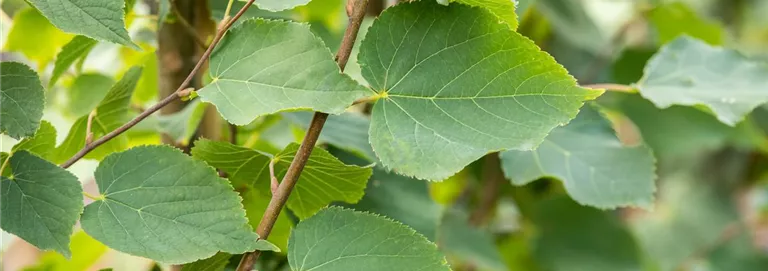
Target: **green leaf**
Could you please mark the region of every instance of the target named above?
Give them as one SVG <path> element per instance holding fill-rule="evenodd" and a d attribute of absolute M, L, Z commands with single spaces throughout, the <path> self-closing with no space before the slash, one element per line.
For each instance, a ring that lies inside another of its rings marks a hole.
<path fill-rule="evenodd" d="M 768 266 L 768 256 L 754 244 L 755 237 L 750 234 L 749 229 L 745 228 L 741 228 L 742 233 L 713 251 L 709 257 L 709 262 L 713 271 L 728 271 L 732 270 L 747 271 L 760 271 L 764 269 Z"/>
<path fill-rule="evenodd" d="M 539 227 L 539 237 L 535 242 L 535 254 L 538 262 L 549 270 L 569 271 L 586 270 L 597 270 L 630 271 L 644 270 L 641 262 L 639 249 L 632 236 L 616 217 L 604 212 L 578 205 L 564 197 L 543 201 L 537 209 L 535 222 Z"/>
<path fill-rule="evenodd" d="M 220 252 L 209 258 L 197 261 L 192 263 L 186 264 L 182 267 L 181 271 L 224 271 L 225 268 L 229 261 L 232 256 L 231 254 Z"/>
<path fill-rule="evenodd" d="M 56 130 L 48 121 L 41 121 L 40 127 L 33 137 L 24 139 L 12 147 L 12 153 L 21 150 L 25 150 L 38 156 L 45 159 L 49 159 L 55 149 L 56 143 Z"/>
<path fill-rule="evenodd" d="M 131 96 L 142 73 L 141 67 L 134 67 L 125 73 L 122 79 L 113 86 L 95 109 L 97 113 L 93 120 L 92 127 L 92 131 L 95 139 L 99 138 L 121 126 L 127 121 L 130 100 Z M 75 121 L 67 136 L 62 144 L 57 149 L 56 161 L 61 162 L 65 161 L 84 147 L 87 131 L 87 123 L 88 115 L 86 114 Z M 88 154 L 84 158 L 100 160 L 110 153 L 124 150 L 127 146 L 127 137 L 121 135 L 96 148 Z"/>
<path fill-rule="evenodd" d="M 352 206 L 355 210 L 367 211 L 383 215 L 398 221 L 414 229 L 428 239 L 434 241 L 437 235 L 437 228 L 440 223 L 443 206 L 435 202 L 430 196 L 427 182 L 410 178 L 385 171 L 381 169 L 376 169 L 365 191 L 365 195 L 360 202 Z"/>
<path fill-rule="evenodd" d="M 56 55 L 59 49 L 71 39 L 71 35 L 65 33 L 57 29 L 41 14 L 36 10 L 32 8 L 26 8 L 14 14 L 12 27 L 8 33 L 4 49 L 8 51 L 16 51 L 20 52 L 29 59 L 36 61 L 38 70 L 43 70 L 46 66 Z"/>
<path fill-rule="evenodd" d="M 187 145 L 189 140 L 195 132 L 198 127 L 208 105 L 196 99 L 188 104 L 181 110 L 175 113 L 166 115 L 161 115 L 157 117 L 158 130 L 178 142 L 184 145 Z"/>
<path fill-rule="evenodd" d="M 31 268 L 25 268 L 24 271 L 87 271 L 92 266 L 108 251 L 108 247 L 100 243 L 81 230 L 73 235 L 70 245 L 72 252 L 71 259 L 68 259 L 54 252 L 46 252 L 37 260 L 38 264 Z"/>
<path fill-rule="evenodd" d="M 638 84 L 639 91 L 642 96 L 650 100 L 658 107 L 663 109 L 675 105 L 686 105 L 690 106 L 699 105 L 705 107 L 722 122 L 731 126 L 735 125 L 757 106 L 768 102 L 768 92 L 765 87 L 768 83 L 768 64 L 751 60 L 736 51 L 722 48 L 709 46 L 705 43 L 683 35 L 666 45 L 650 60 L 645 69 L 644 76 Z"/>
<path fill-rule="evenodd" d="M 201 161 L 196 160 L 169 146 L 141 146 L 107 156 L 94 173 L 101 194 L 96 202 L 86 206 L 81 221 L 83 229 L 94 238 L 116 250 L 170 264 L 186 263 L 209 257 L 220 251 L 236 254 L 254 250 L 278 250 L 273 245 L 263 240 L 249 227 L 239 197 L 226 180 L 220 178 L 214 170 Z"/>
<path fill-rule="evenodd" d="M 346 165 L 326 151 L 315 147 L 295 187 L 288 200 L 287 205 L 299 219 L 307 218 L 332 202 L 339 201 L 351 203 L 356 203 L 361 199 L 367 182 L 372 172 L 372 168 Z M 244 183 L 253 185 L 258 191 L 270 191 L 269 161 L 274 160 L 275 174 L 278 180 L 282 179 L 299 148 L 299 144 L 293 143 L 287 146 L 285 150 L 273 156 L 269 154 L 223 142 L 204 140 L 198 140 L 192 150 L 194 156 L 229 174 L 231 180 L 235 183 Z"/>
<path fill-rule="evenodd" d="M 323 133 L 320 134 L 319 141 L 326 142 L 339 148 L 349 151 L 366 159 L 372 162 L 377 160 L 368 140 L 368 132 L 370 125 L 370 120 L 363 115 L 350 112 L 347 112 L 337 116 L 330 116 L 324 126 Z M 314 114 L 311 112 L 291 112 L 282 114 L 299 126 L 307 130 Z"/>
<path fill-rule="evenodd" d="M 16 139 L 32 136 L 40 125 L 40 121 L 42 117 L 45 104 L 45 92 L 38 77 L 37 73 L 24 64 L 13 62 L 0 62 L 0 81 L 2 81 L 0 88 L 1 100 L 0 115 L 3 120 L 0 123 L 0 132 Z"/>
<path fill-rule="evenodd" d="M 718 246 L 723 232 L 739 221 L 739 215 L 729 192 L 725 189 L 711 185 L 715 183 L 722 183 L 722 178 L 713 178 L 712 174 L 700 175 L 691 175 L 689 171 L 671 175 L 660 181 L 660 194 L 657 203 L 656 212 L 646 213 L 635 217 L 631 220 L 635 236 L 656 270 L 663 271 L 680 270 L 683 264 L 692 258 L 696 258 L 702 249 Z M 717 167 L 723 166 L 719 163 Z"/>
<path fill-rule="evenodd" d="M 471 6 L 486 8 L 495 15 L 503 22 L 509 25 L 512 30 L 516 30 L 518 26 L 517 13 L 516 15 L 515 10 L 516 2 L 513 0 L 455 0 L 453 1 Z"/>
<path fill-rule="evenodd" d="M 551 25 L 552 30 L 571 44 L 581 49 L 594 53 L 601 53 L 608 44 L 609 40 L 598 27 L 595 21 L 587 12 L 584 3 L 580 1 L 566 0 L 538 0 L 535 5 L 536 11 L 539 11 Z"/>
<path fill-rule="evenodd" d="M 10 177 L 2 177 L 0 188 L 2 192 L 0 199 L 1 210 L 0 215 L 0 228 L 21 238 L 42 250 L 55 250 L 69 259 L 71 255 L 69 245 L 74 226 L 83 210 L 82 189 L 77 177 L 54 164 L 23 150 L 15 152 L 11 157 L 9 164 L 14 174 Z"/>
<path fill-rule="evenodd" d="M 447 255 L 456 257 L 468 262 L 482 270 L 494 270 L 503 271 L 510 270 L 505 264 L 499 251 L 496 247 L 494 237 L 489 231 L 473 227 L 468 222 L 469 216 L 465 211 L 456 209 L 450 209 L 445 211 L 439 228 L 438 243 L 440 247 Z"/>
<path fill-rule="evenodd" d="M 256 230 L 270 202 L 272 197 L 263 191 L 257 191 L 253 189 L 249 189 L 245 192 L 241 192 L 246 215 L 252 228 Z M 287 211 L 280 212 L 276 221 L 267 240 L 275 245 L 282 251 L 287 251 L 288 241 L 293 227 L 293 223 Z"/>
<path fill-rule="evenodd" d="M 450 270 L 444 258 L 437 250 L 436 246 L 410 228 L 390 219 L 373 214 L 354 211 L 338 207 L 331 207 L 321 211 L 314 216 L 299 223 L 292 235 L 289 242 L 288 260 L 292 270 L 298 271 L 311 270 L 319 271 L 330 270 L 336 271 L 359 270 L 364 266 L 367 271 L 390 270 L 420 270 L 424 271 L 439 270 Z"/>
<path fill-rule="evenodd" d="M 633 147 L 623 146 L 615 134 L 609 122 L 595 109 L 585 106 L 577 118 L 566 126 L 555 129 L 535 151 L 506 151 L 501 154 L 502 166 L 506 176 L 516 185 L 524 185 L 543 177 L 554 177 L 562 181 L 570 196 L 579 203 L 600 208 L 612 208 L 628 206 L 638 206 L 649 209 L 653 202 L 655 174 L 655 160 L 649 148 L 643 145 Z"/>
<path fill-rule="evenodd" d="M 310 109 L 327 113 L 340 114 L 357 99 L 371 93 L 348 76 L 341 73 L 330 52 L 319 38 L 315 37 L 306 24 L 258 19 L 246 21 L 229 31 L 210 59 L 212 83 L 197 92 L 203 101 L 213 103 L 225 119 L 234 124 L 245 125 L 262 115 L 296 109 Z M 260 37 L 257 43 L 253 37 Z"/>
<path fill-rule="evenodd" d="M 534 43 L 512 30 L 484 9 L 453 3 L 446 7 L 431 1 L 417 1 L 398 5 L 386 10 L 372 26 L 362 44 L 359 59 L 364 76 L 381 97 L 373 109 L 369 140 L 383 164 L 399 173 L 424 179 L 438 180 L 447 178 L 488 152 L 509 149 L 529 150 L 536 147 L 551 129 L 567 122 L 574 117 L 585 100 L 593 99 L 603 92 L 578 87 L 574 79 L 547 54 L 541 51 Z"/>
<path fill-rule="evenodd" d="M 125 15 L 124 8 L 125 4 L 125 0 L 112 0 L 108 1 L 96 0 L 59 0 L 55 1 L 47 0 L 26 0 L 39 10 L 53 25 L 66 32 L 81 34 L 99 40 L 111 42 L 128 46 L 138 49 L 140 48 L 132 42 L 125 27 L 124 19 Z"/>
<path fill-rule="evenodd" d="M 253 3 L 260 9 L 271 11 L 279 11 L 291 9 L 308 4 L 312 0 L 261 0 Z M 248 0 L 239 0 L 244 2 Z"/>
<path fill-rule="evenodd" d="M 85 73 L 76 77 L 70 86 L 67 91 L 68 97 L 66 107 L 69 114 L 73 116 L 77 117 L 89 114 L 92 109 L 96 108 L 102 99 L 106 96 L 110 89 L 115 83 L 115 81 L 112 77 L 98 73 Z"/>
<path fill-rule="evenodd" d="M 623 94 L 619 99 L 618 110 L 627 116 L 638 129 L 645 143 L 652 148 L 655 155 L 662 163 L 673 160 L 689 160 L 694 157 L 698 157 L 708 152 L 722 147 L 734 129 L 716 120 L 713 116 L 691 107 L 673 106 L 666 109 L 658 109 L 650 102 L 637 95 Z"/>
<path fill-rule="evenodd" d="M 660 44 L 665 44 L 684 34 L 694 37 L 712 45 L 719 45 L 723 43 L 724 31 L 723 27 L 716 22 L 710 21 L 699 16 L 684 3 L 678 2 L 660 5 L 653 9 L 647 14 L 650 21 L 656 28 Z"/>
<path fill-rule="evenodd" d="M 62 74 L 68 70 L 70 66 L 80 59 L 84 59 L 98 42 L 90 38 L 83 36 L 76 36 L 68 43 L 63 47 L 56 57 L 55 65 L 48 86 L 53 86 Z"/>

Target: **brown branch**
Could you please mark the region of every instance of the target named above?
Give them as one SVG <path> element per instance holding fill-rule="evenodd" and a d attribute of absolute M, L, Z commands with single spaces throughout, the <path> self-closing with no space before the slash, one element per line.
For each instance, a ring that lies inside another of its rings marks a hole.
<path fill-rule="evenodd" d="M 228 125 L 229 131 L 229 136 L 230 136 L 229 140 L 231 144 L 236 145 L 237 145 L 237 140 L 238 126 L 234 124 L 230 124 Z"/>
<path fill-rule="evenodd" d="M 494 152 L 485 156 L 483 163 L 483 168 L 484 180 L 478 205 L 470 215 L 469 220 L 470 224 L 476 226 L 481 226 L 491 218 L 498 198 L 502 183 L 504 183 L 505 179 L 501 168 L 501 164 L 498 152 Z"/>
<path fill-rule="evenodd" d="M 249 0 L 245 4 L 232 19 L 223 21 L 210 45 L 203 54 L 191 72 L 174 93 L 168 96 L 156 104 L 141 113 L 133 119 L 115 130 L 96 140 L 91 144 L 85 147 L 72 157 L 60 166 L 66 169 L 82 158 L 88 153 L 99 146 L 119 135 L 123 133 L 162 108 L 179 98 L 178 93 L 186 89 L 195 76 L 201 69 L 205 62 L 210 56 L 213 50 L 222 38 L 226 32 L 253 4 L 256 0 Z"/>
<path fill-rule="evenodd" d="M 276 193 L 274 193 L 257 228 L 257 232 L 262 239 L 267 239 L 279 215 L 286 203 L 288 198 L 297 182 L 300 175 L 303 170 L 316 143 L 328 117 L 328 114 L 317 112 L 314 115 L 303 141 L 280 184 L 278 185 Z M 344 34 L 342 42 L 335 59 L 341 71 L 343 71 L 349 58 L 359 30 L 365 14 L 368 0 L 356 0 L 354 4 L 352 15 L 349 19 L 349 24 Z M 236 270 L 239 271 L 251 271 L 260 254 L 258 250 L 253 252 L 247 253 L 243 256 Z"/>
<path fill-rule="evenodd" d="M 192 37 L 196 44 L 198 44 L 202 49 L 206 49 L 207 45 L 206 43 L 206 39 L 202 38 L 199 34 L 196 29 L 182 14 L 178 8 L 176 4 L 176 0 L 170 0 L 169 3 L 171 9 L 175 14 L 178 21 L 181 25 L 184 30 Z"/>

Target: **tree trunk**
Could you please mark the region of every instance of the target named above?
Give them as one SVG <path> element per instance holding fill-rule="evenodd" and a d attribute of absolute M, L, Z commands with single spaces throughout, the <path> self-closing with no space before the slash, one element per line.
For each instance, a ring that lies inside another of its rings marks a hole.
<path fill-rule="evenodd" d="M 185 26 L 177 19 L 164 22 L 158 33 L 158 48 L 157 53 L 159 68 L 159 86 L 161 99 L 172 94 L 185 79 L 201 56 L 204 50 Z M 198 36 L 205 40 L 215 34 L 216 27 L 211 18 L 211 13 L 207 0 L 167 0 L 175 3 L 175 7 L 170 10 L 179 12 L 175 16 L 184 18 L 194 29 Z M 220 119 L 213 108 L 208 108 L 201 124 L 198 135 L 216 140 L 220 137 Z M 160 110 L 160 114 L 170 114 L 179 111 L 185 106 L 185 102 L 176 101 Z M 202 80 L 204 73 L 198 73 L 191 82 L 190 87 L 198 89 L 202 86 Z M 175 144 L 174 140 L 166 135 L 162 135 L 163 143 Z"/>

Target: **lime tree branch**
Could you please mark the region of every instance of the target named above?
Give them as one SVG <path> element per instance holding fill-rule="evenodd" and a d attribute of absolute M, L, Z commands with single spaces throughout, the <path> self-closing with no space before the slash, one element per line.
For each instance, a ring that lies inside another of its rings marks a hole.
<path fill-rule="evenodd" d="M 262 239 L 267 239 L 280 213 L 284 207 L 306 164 L 328 117 L 328 114 L 315 112 L 303 141 L 300 147 L 281 182 L 273 194 L 271 199 L 257 228 L 257 232 Z M 335 59 L 341 71 L 344 70 L 349 58 L 364 16 L 366 12 L 366 8 L 368 0 L 355 0 L 353 8 L 349 20 L 349 24 L 344 34 L 342 42 Z M 239 271 L 251 271 L 260 254 L 260 251 L 254 251 L 243 256 L 236 270 Z"/>
<path fill-rule="evenodd" d="M 123 133 L 162 108 L 179 98 L 184 97 L 183 93 L 194 77 L 202 68 L 205 62 L 210 56 L 213 50 L 230 27 L 246 12 L 248 8 L 252 6 L 255 0 L 250 0 L 230 19 L 227 17 L 223 20 L 213 40 L 201 57 L 193 69 L 174 93 L 168 96 L 156 104 L 148 108 L 133 119 L 115 130 L 94 141 L 90 144 L 88 144 L 71 158 L 63 163 L 60 167 L 67 168 L 82 158 L 91 151 L 101 145 Z"/>

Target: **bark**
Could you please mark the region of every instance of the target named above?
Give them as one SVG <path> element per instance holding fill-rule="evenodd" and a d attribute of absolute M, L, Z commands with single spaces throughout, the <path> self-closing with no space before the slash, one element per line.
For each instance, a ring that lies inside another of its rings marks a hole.
<path fill-rule="evenodd" d="M 164 22 L 158 33 L 158 48 L 157 53 L 159 68 L 159 97 L 163 98 L 174 93 L 176 89 L 190 73 L 200 58 L 204 51 L 195 41 L 196 37 L 190 35 L 190 31 L 182 24 L 177 21 Z M 215 22 L 211 18 L 211 12 L 206 0 L 173 0 L 179 12 L 176 16 L 183 16 L 190 24 L 198 35 L 206 40 L 213 36 L 216 30 Z M 219 125 L 221 121 L 215 111 L 210 108 L 206 112 L 202 122 L 199 135 L 207 138 L 218 139 L 220 134 Z M 180 111 L 186 104 L 178 99 L 160 110 L 160 114 L 169 114 Z M 202 80 L 204 73 L 198 73 L 189 86 L 198 90 L 202 85 Z M 174 144 L 174 140 L 163 134 L 163 143 Z"/>

